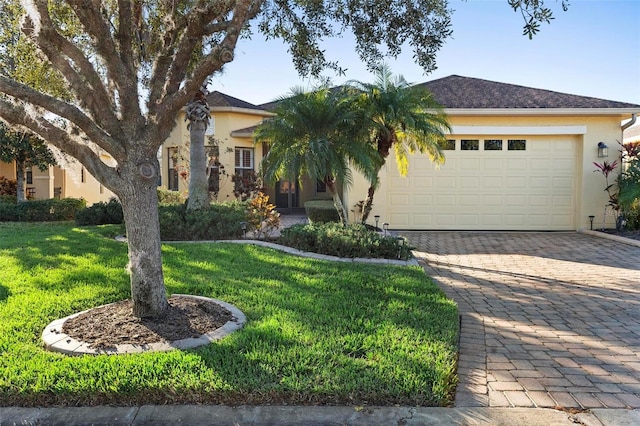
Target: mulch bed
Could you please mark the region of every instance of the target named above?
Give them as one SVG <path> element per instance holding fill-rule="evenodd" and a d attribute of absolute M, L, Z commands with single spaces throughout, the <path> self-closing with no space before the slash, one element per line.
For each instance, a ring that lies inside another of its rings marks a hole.
<path fill-rule="evenodd" d="M 121 344 L 129 344 L 142 345 L 163 342 L 172 342 L 188 338 L 196 338 L 220 328 L 228 321 L 233 319 L 233 315 L 225 308 L 217 303 L 184 297 L 170 297 L 168 310 L 162 318 L 135 318 L 132 312 L 133 301 L 125 300 L 91 310 L 68 320 L 64 323 L 62 331 L 76 340 L 87 343 L 90 347 L 102 349 L 114 347 Z"/>

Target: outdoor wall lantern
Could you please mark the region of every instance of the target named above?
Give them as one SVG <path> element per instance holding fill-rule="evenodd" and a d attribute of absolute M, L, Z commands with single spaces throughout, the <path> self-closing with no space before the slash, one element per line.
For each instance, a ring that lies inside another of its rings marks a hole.
<path fill-rule="evenodd" d="M 599 142 L 597 146 L 598 148 L 598 157 L 608 157 L 608 147 L 603 141 Z"/>
<path fill-rule="evenodd" d="M 377 230 L 378 229 L 378 225 L 380 217 L 380 215 L 374 215 L 375 222 L 375 226 Z"/>
<path fill-rule="evenodd" d="M 384 224 L 383 222 L 384 236 L 385 238 L 387 235 L 389 224 L 385 222 Z"/>

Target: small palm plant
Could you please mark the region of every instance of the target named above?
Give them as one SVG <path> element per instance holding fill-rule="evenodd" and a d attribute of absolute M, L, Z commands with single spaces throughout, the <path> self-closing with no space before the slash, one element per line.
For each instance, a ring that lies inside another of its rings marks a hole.
<path fill-rule="evenodd" d="M 363 135 L 377 151 L 379 156 L 368 193 L 362 209 L 362 223 L 365 223 L 372 209 L 374 194 L 379 184 L 379 173 L 393 149 L 400 176 L 406 176 L 408 169 L 408 154 L 417 152 L 426 153 L 436 165 L 443 164 L 445 159 L 440 147 L 445 138 L 445 132 L 451 131 L 448 119 L 443 109 L 426 89 L 410 85 L 402 76 L 394 77 L 388 65 L 382 65 L 376 70 L 374 83 L 353 82 L 351 85 L 362 115 L 362 128 L 367 130 Z"/>
<path fill-rule="evenodd" d="M 371 176 L 377 157 L 375 150 L 368 144 L 360 143 L 355 135 L 357 131 L 356 111 L 347 96 L 339 90 L 331 90 L 326 86 L 308 93 L 299 88 L 293 88 L 291 96 L 280 99 L 275 117 L 265 120 L 258 128 L 254 136 L 256 142 L 267 142 L 270 150 L 262 162 L 262 171 L 265 181 L 274 183 L 282 179 L 296 181 L 305 175 L 314 182 L 318 180 L 324 183 L 333 200 L 334 205 L 343 224 L 347 224 L 348 214 L 342 202 L 339 192 L 339 183 L 348 187 L 351 182 L 351 166 L 360 171 L 366 176 Z"/>

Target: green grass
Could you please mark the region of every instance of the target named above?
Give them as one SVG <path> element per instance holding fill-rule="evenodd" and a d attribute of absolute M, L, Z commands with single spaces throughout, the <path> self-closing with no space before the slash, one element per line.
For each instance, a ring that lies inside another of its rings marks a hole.
<path fill-rule="evenodd" d="M 164 273 L 168 293 L 187 293 L 219 298 L 235 305 L 247 315 L 246 327 L 218 342 L 195 350 L 130 355 L 70 357 L 45 351 L 39 336 L 50 321 L 86 309 L 129 297 L 126 245 L 107 238 L 121 232 L 117 226 L 79 228 L 70 223 L 0 223 L 0 405 L 78 405 L 111 404 L 115 405 L 177 403 L 244 404 L 399 404 L 433 406 L 450 404 L 455 386 L 458 325 L 457 308 L 418 268 L 332 262 L 293 257 L 270 249 L 238 244 L 163 244 Z"/>

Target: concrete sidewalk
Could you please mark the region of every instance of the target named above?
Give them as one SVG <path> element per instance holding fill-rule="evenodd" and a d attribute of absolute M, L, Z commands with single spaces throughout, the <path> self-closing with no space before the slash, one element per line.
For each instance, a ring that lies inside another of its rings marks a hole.
<path fill-rule="evenodd" d="M 380 407 L 288 406 L 194 406 L 93 407 L 28 408 L 6 407 L 0 408 L 0 426 L 19 425 L 57 426 L 106 425 L 155 425 L 227 425 L 232 426 L 299 425 L 461 425 L 549 426 L 558 425 L 614 426 L 640 425 L 640 412 L 634 410 L 612 409 L 597 409 L 573 414 L 563 411 L 546 409 L 502 408 L 436 408 Z"/>

